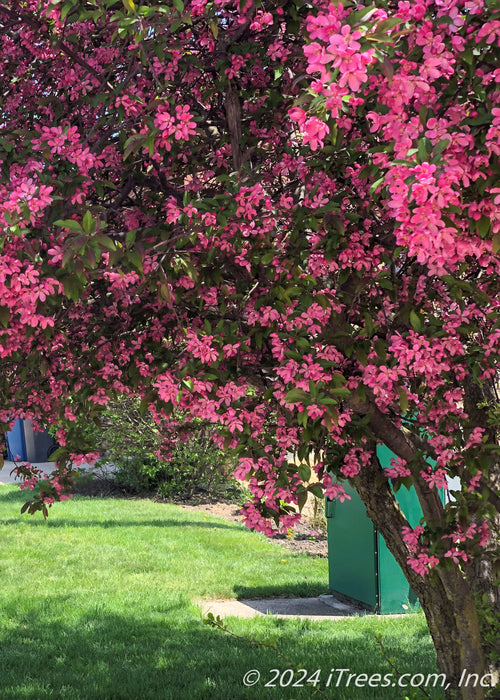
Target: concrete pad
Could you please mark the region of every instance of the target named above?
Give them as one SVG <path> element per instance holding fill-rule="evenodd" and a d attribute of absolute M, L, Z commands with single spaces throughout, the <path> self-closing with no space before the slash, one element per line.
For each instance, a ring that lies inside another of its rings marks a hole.
<path fill-rule="evenodd" d="M 0 471 L 0 484 L 16 484 L 18 485 L 22 482 L 16 478 L 15 474 L 11 474 L 11 471 L 16 467 L 16 463 L 12 461 L 5 460 L 2 468 Z M 54 466 L 55 466 L 53 462 L 45 462 L 43 463 L 39 463 L 32 465 L 37 468 L 41 469 L 46 473 L 50 473 L 54 470 Z"/>
<path fill-rule="evenodd" d="M 366 612 L 337 600 L 332 595 L 323 595 L 315 598 L 284 598 L 249 600 L 225 600 L 199 601 L 198 604 L 201 608 L 204 615 L 211 612 L 215 617 L 219 616 L 222 618 L 231 616 L 247 618 L 269 614 L 279 618 L 299 618 L 316 620 L 335 619 L 366 614 Z"/>
<path fill-rule="evenodd" d="M 86 463 L 85 463 L 75 468 L 81 469 L 90 474 L 95 474 L 98 476 L 109 476 L 114 472 L 115 468 L 113 464 L 101 464 L 92 466 Z M 15 484 L 19 485 L 21 483 L 19 479 L 16 479 L 15 475 L 10 473 L 16 466 L 16 462 L 5 460 L 3 467 L 0 471 L 0 484 Z M 31 463 L 33 467 L 40 469 L 46 474 L 51 474 L 55 469 L 55 462 L 49 461 L 47 462 Z"/>
<path fill-rule="evenodd" d="M 350 615 L 355 614 L 364 613 L 368 612 L 366 610 L 362 610 L 353 605 L 339 601 L 332 595 L 323 594 L 319 596 L 319 600 L 326 605 L 333 608 L 340 614 Z"/>

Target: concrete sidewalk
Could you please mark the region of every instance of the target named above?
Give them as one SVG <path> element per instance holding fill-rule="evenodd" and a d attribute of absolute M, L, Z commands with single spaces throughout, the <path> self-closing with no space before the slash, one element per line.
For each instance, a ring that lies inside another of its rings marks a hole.
<path fill-rule="evenodd" d="M 5 460 L 3 467 L 0 471 L 0 484 L 20 484 L 20 480 L 16 478 L 14 474 L 11 474 L 11 472 L 16 466 L 15 462 Z M 33 464 L 34 467 L 41 469 L 48 474 L 52 472 L 55 467 L 54 462 L 45 462 Z"/>
<path fill-rule="evenodd" d="M 6 460 L 0 472 L 0 484 L 20 484 L 20 480 L 15 478 L 15 475 L 10 473 L 16 466 L 15 462 Z M 101 475 L 106 472 L 111 474 L 113 470 L 113 465 L 108 465 L 92 466 L 88 464 L 83 464 L 76 469 L 84 469 L 87 473 L 92 473 L 96 472 Z M 41 462 L 39 463 L 32 463 L 33 467 L 40 469 L 47 474 L 52 473 L 55 469 L 55 462 Z"/>
<path fill-rule="evenodd" d="M 223 618 L 231 616 L 247 618 L 269 614 L 279 618 L 299 618 L 315 620 L 332 620 L 359 615 L 372 614 L 355 606 L 338 601 L 334 596 L 325 594 L 312 598 L 285 598 L 250 600 L 227 600 L 197 601 L 204 615 L 212 613 L 215 617 L 219 616 Z"/>

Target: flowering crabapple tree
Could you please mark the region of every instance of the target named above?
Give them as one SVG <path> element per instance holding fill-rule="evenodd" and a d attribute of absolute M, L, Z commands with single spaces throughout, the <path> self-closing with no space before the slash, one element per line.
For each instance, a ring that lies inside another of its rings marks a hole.
<path fill-rule="evenodd" d="M 492 0 L 378 0 L 373 5 L 315 0 L 193 0 L 138 4 L 131 0 L 0 1 L 1 50 L 0 145 L 0 224 L 3 233 L 0 254 L 0 422 L 5 432 L 17 416 L 59 425 L 58 472 L 50 478 L 19 465 L 30 495 L 27 510 L 43 510 L 66 495 L 72 465 L 92 459 L 74 425 L 79 416 L 96 421 L 112 396 L 137 395 L 166 435 L 162 454 L 168 456 L 170 434 L 189 431 L 189 420 L 209 419 L 219 427 L 218 442 L 241 455 L 236 475 L 247 480 L 254 499 L 243 508 L 246 524 L 268 534 L 295 524 L 308 494 L 346 499 L 342 481 L 353 484 L 421 602 L 436 649 L 439 668 L 462 698 L 484 698 L 484 683 L 457 687 L 463 670 L 485 678 L 495 663 L 493 618 L 498 608 L 498 524 L 500 471 L 498 375 L 500 348 L 500 166 L 500 72 L 494 59 L 500 38 L 500 15 Z M 416 492 L 424 515 L 421 525 L 410 528 L 393 494 L 411 486 Z M 386 444 L 397 457 L 384 469 L 376 456 L 376 444 Z M 444 505 L 439 495 L 453 477 L 459 485 Z"/>

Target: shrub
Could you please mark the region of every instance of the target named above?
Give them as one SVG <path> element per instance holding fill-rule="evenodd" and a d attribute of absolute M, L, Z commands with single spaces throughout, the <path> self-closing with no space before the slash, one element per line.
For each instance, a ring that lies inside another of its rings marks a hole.
<path fill-rule="evenodd" d="M 140 400 L 125 396 L 120 396 L 109 403 L 98 424 L 80 419 L 79 429 L 86 448 L 101 453 L 100 464 L 113 464 L 114 479 L 126 490 L 135 494 L 153 492 L 164 499 L 190 498 L 199 493 L 215 497 L 238 498 L 242 489 L 231 475 L 235 465 L 213 441 L 213 428 L 204 421 L 195 421 L 184 427 L 182 440 L 179 434 L 174 440 L 168 462 L 158 456 L 164 436 L 150 415 L 141 411 Z"/>

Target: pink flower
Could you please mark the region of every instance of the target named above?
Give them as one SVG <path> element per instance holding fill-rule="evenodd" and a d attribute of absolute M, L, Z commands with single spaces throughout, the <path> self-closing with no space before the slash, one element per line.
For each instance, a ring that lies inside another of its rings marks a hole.
<path fill-rule="evenodd" d="M 467 562 L 468 558 L 467 554 L 463 551 L 456 548 L 452 548 L 446 552 L 444 556 L 447 558 L 451 558 L 455 563 L 460 563 L 460 561 Z"/>
<path fill-rule="evenodd" d="M 181 139 L 188 140 L 190 136 L 196 134 L 196 123 L 192 120 L 192 116 L 187 105 L 182 106 L 178 105 L 176 107 L 176 119 L 178 120 L 174 128 L 174 136 L 177 140 Z"/>
<path fill-rule="evenodd" d="M 400 458 L 391 458 L 390 463 L 391 466 L 388 468 L 384 468 L 385 473 L 392 479 L 403 478 L 411 476 L 411 471 L 406 465 L 406 461 Z"/>
<path fill-rule="evenodd" d="M 483 472 L 479 471 L 470 479 L 469 484 L 468 488 L 467 486 L 467 491 L 471 492 L 477 489 L 481 482 L 482 473 Z"/>
<path fill-rule="evenodd" d="M 209 363 L 214 362 L 218 359 L 219 353 L 212 345 L 212 341 L 214 340 L 214 336 L 210 335 L 199 337 L 192 331 L 188 331 L 187 335 L 188 337 L 188 341 L 186 345 L 186 350 L 193 355 L 192 356 L 200 359 L 204 363 Z"/>
<path fill-rule="evenodd" d="M 329 74 L 325 68 L 325 64 L 331 60 L 326 54 L 325 50 L 318 42 L 312 42 L 304 47 L 304 53 L 308 60 L 308 66 L 306 70 L 308 74 L 319 72 L 321 75 L 321 79 L 324 83 L 328 81 Z"/>
<path fill-rule="evenodd" d="M 352 92 L 358 92 L 362 84 L 365 83 L 368 78 L 367 73 L 367 66 L 371 61 L 371 56 L 369 60 L 365 59 L 365 54 L 355 54 L 348 57 L 340 62 L 340 70 L 341 76 L 338 82 L 339 86 L 343 87 L 347 84 Z"/>
<path fill-rule="evenodd" d="M 323 484 L 325 488 L 324 493 L 325 497 L 334 500 L 339 500 L 341 503 L 345 500 L 351 500 L 351 498 L 345 491 L 342 485 L 338 483 L 333 483 L 331 476 L 327 474 L 323 479 Z"/>
<path fill-rule="evenodd" d="M 251 31 L 261 32 L 265 27 L 273 24 L 273 15 L 269 12 L 263 13 L 260 9 L 256 15 L 250 26 Z"/>
<path fill-rule="evenodd" d="M 432 568 L 439 564 L 439 559 L 434 556 L 430 556 L 424 553 L 420 553 L 415 557 L 409 557 L 407 560 L 408 563 L 414 571 L 422 576 L 426 576 Z"/>
<path fill-rule="evenodd" d="M 329 128 L 323 121 L 316 117 L 311 117 L 305 121 L 302 127 L 303 135 L 303 143 L 305 144 L 309 143 L 312 151 L 314 151 L 323 146 L 323 139 L 329 132 Z"/>
<path fill-rule="evenodd" d="M 351 34 L 351 27 L 348 25 L 344 25 L 341 30 L 340 34 L 335 34 L 330 37 L 327 53 L 332 55 L 333 58 L 340 56 L 343 57 L 349 56 L 353 54 L 361 48 L 361 46 L 357 39 L 361 38 L 361 33 L 356 30 Z"/>
<path fill-rule="evenodd" d="M 313 419 L 318 418 L 324 415 L 325 411 L 326 410 L 322 407 L 318 406 L 315 404 L 309 404 L 311 405 L 307 406 L 306 410 L 310 418 Z"/>
<path fill-rule="evenodd" d="M 408 548 L 411 552 L 415 552 L 419 549 L 420 545 L 420 538 L 424 531 L 424 529 L 422 526 L 418 526 L 413 529 L 405 525 L 402 529 L 402 534 L 404 542 L 407 544 Z"/>
<path fill-rule="evenodd" d="M 302 128 L 305 122 L 307 117 L 306 112 L 302 108 L 298 107 L 293 107 L 288 110 L 288 114 L 292 120 L 298 122 L 301 128 Z"/>
<path fill-rule="evenodd" d="M 427 472 L 422 471 L 421 475 L 428 485 L 431 488 L 435 487 L 439 489 L 448 489 L 448 484 L 447 480 L 446 471 L 442 468 L 437 468 L 433 471 L 429 466 Z"/>

